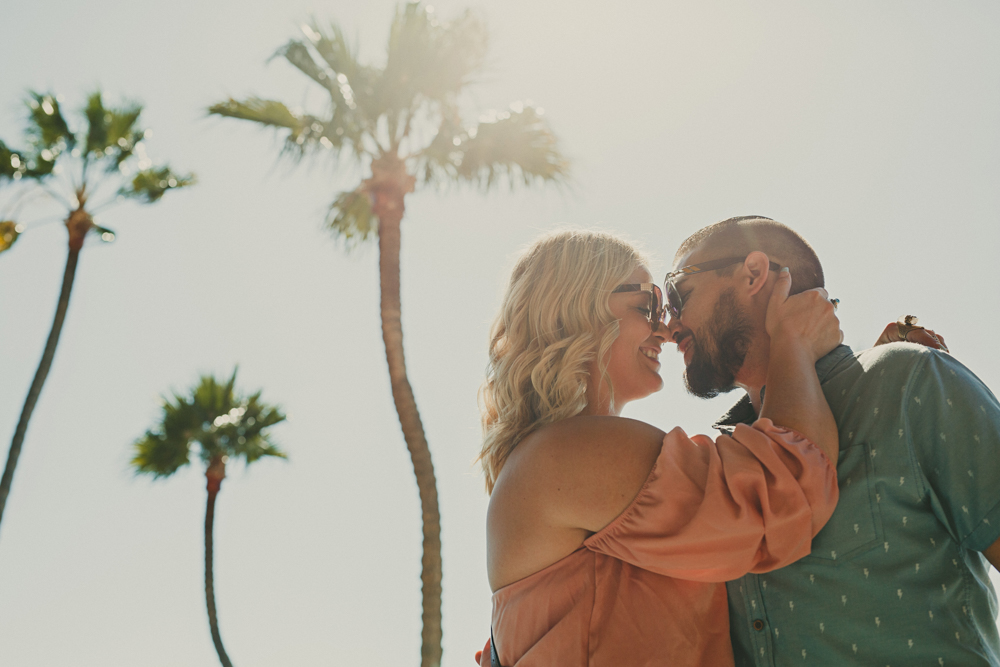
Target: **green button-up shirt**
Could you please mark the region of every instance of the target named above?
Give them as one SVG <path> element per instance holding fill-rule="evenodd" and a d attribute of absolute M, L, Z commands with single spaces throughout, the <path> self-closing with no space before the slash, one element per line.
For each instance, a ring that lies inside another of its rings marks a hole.
<path fill-rule="evenodd" d="M 974 374 L 948 354 L 911 344 L 890 344 L 857 353 L 842 345 L 818 362 L 817 372 L 841 433 L 838 469 L 840 500 L 830 521 L 813 540 L 811 555 L 787 567 L 762 575 L 749 575 L 728 584 L 731 633 L 737 666 L 773 667 L 790 665 L 957 666 L 1000 666 L 1000 642 L 996 628 L 997 601 L 981 551 L 1000 538 L 1000 403 Z M 757 417 L 746 396 L 716 426 L 721 429 Z"/>

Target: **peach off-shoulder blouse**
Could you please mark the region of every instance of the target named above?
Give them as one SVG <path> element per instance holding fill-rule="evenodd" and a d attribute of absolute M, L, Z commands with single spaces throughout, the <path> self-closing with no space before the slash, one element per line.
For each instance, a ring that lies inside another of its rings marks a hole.
<path fill-rule="evenodd" d="M 646 482 L 628 508 L 603 529 L 589 537 L 578 550 L 542 570 L 494 592 L 492 625 L 501 664 L 506 667 L 733 666 L 733 654 L 730 646 L 726 582 L 750 572 L 765 572 L 788 564 L 810 553 L 811 540 L 832 515 L 838 496 L 835 467 L 818 447 L 798 434 L 760 418 L 753 426 L 738 425 L 732 435 L 688 437 L 679 427 L 668 433 Z M 491 665 L 489 644 L 479 659 L 483 667 Z"/>

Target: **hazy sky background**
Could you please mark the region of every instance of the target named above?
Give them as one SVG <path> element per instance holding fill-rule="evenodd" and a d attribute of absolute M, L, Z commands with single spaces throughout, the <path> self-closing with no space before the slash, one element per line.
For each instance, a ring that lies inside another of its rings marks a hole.
<path fill-rule="evenodd" d="M 262 461 L 246 472 L 231 465 L 216 510 L 216 589 L 223 640 L 237 666 L 418 664 L 420 514 L 415 483 L 391 402 L 379 327 L 377 257 L 373 247 L 346 256 L 320 225 L 335 190 L 351 184 L 324 159 L 295 169 L 275 162 L 279 144 L 270 132 L 205 116 L 205 107 L 230 95 L 256 94 L 304 105 L 322 102 L 317 87 L 283 61 L 264 62 L 310 14 L 338 20 L 372 62 L 382 58 L 394 2 L 127 0 L 0 2 L 6 65 L 0 71 L 0 138 L 18 144 L 27 87 L 61 93 L 70 111 L 98 84 L 112 103 L 124 95 L 143 101 L 152 159 L 197 172 L 201 184 L 147 208 L 125 204 L 98 218 L 119 240 L 85 247 L 59 351 L 29 430 L 0 534 L 0 642 L 5 667 L 208 667 L 218 664 L 205 620 L 203 578 L 204 470 L 194 466 L 161 483 L 132 477 L 129 444 L 157 419 L 159 395 L 240 364 L 239 385 L 285 407 L 292 418 L 274 432 L 291 461 Z M 621 231 L 651 252 L 659 276 L 687 234 L 732 214 L 762 214 L 790 224 L 809 238 L 821 256 L 850 346 L 867 348 L 887 322 L 909 312 L 945 334 L 954 354 L 992 387 L 1000 387 L 997 251 L 1000 247 L 1000 6 L 993 2 L 621 2 L 483 1 L 470 3 L 486 15 L 492 34 L 490 69 L 469 100 L 484 111 L 527 98 L 541 106 L 575 166 L 573 191 L 418 193 L 408 197 L 402 248 L 403 320 L 409 370 L 437 468 L 443 518 L 445 666 L 468 665 L 489 634 L 490 593 L 485 574 L 485 492 L 473 461 L 480 443 L 476 395 L 485 367 L 489 325 L 516 253 L 540 233 L 565 224 Z M 0 261 L 0 444 L 4 456 L 50 326 L 65 262 L 66 230 L 51 224 L 31 228 Z M 665 390 L 625 411 L 659 426 L 704 432 L 737 394 L 706 403 L 683 393 L 680 357 L 664 354 Z M 449 0 L 433 3 L 445 20 L 470 4 Z"/>

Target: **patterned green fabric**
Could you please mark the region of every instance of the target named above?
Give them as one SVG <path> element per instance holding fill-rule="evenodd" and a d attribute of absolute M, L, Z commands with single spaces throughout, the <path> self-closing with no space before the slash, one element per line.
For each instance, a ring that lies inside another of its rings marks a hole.
<path fill-rule="evenodd" d="M 857 353 L 842 345 L 817 363 L 817 371 L 841 432 L 838 471 L 840 499 L 833 517 L 813 541 L 811 555 L 789 566 L 764 575 L 749 575 L 728 584 L 731 632 L 737 666 L 866 665 L 900 667 L 931 665 L 1000 667 L 1000 642 L 996 628 L 997 599 L 988 577 L 989 564 L 979 552 L 1000 538 L 1000 404 L 987 387 L 952 356 L 912 344 L 890 344 Z M 756 414 L 745 396 L 716 427 L 751 421 Z"/>

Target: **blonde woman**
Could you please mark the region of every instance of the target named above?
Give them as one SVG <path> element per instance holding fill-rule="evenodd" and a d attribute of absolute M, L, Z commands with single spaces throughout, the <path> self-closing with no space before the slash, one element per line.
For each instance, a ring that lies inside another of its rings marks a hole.
<path fill-rule="evenodd" d="M 661 389 L 658 357 L 667 332 L 662 323 L 662 298 L 640 253 L 621 239 L 597 232 L 561 232 L 541 238 L 517 261 L 492 332 L 488 377 L 483 389 L 484 441 L 480 457 L 491 497 L 487 521 L 488 573 L 493 594 L 492 641 L 479 659 L 485 667 L 493 659 L 506 666 L 732 665 L 725 580 L 783 566 L 808 554 L 811 540 L 831 515 L 837 499 L 836 456 L 838 433 L 816 375 L 814 362 L 840 342 L 839 323 L 823 289 L 788 297 L 792 276 L 775 266 L 767 279 L 775 281 L 766 316 L 771 348 L 766 398 L 754 427 L 738 426 L 731 437 L 687 436 L 679 427 L 665 433 L 649 425 L 619 416 L 624 405 Z"/>

